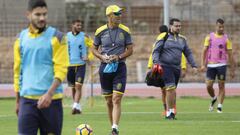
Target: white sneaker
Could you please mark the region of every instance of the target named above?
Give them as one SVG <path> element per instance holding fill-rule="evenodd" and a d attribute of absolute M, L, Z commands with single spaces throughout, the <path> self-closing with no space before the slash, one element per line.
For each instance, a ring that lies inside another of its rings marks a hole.
<path fill-rule="evenodd" d="M 222 108 L 217 107 L 219 108 L 217 108 L 217 113 L 222 113 Z"/>
<path fill-rule="evenodd" d="M 209 112 L 212 112 L 214 109 L 214 107 L 210 105 L 209 110 Z"/>

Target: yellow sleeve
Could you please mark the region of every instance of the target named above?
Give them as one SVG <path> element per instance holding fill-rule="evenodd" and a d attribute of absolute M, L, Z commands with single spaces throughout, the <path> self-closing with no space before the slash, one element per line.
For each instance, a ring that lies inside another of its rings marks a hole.
<path fill-rule="evenodd" d="M 210 35 L 209 35 L 205 37 L 204 44 L 205 47 L 208 47 L 210 44 L 209 39 L 210 41 Z"/>
<path fill-rule="evenodd" d="M 152 54 L 154 47 L 155 44 L 152 45 L 152 50 L 150 56 L 149 57 L 148 64 L 148 68 L 152 68 L 153 65 Z"/>
<path fill-rule="evenodd" d="M 227 50 L 231 50 L 232 48 L 232 44 L 230 40 L 228 38 L 227 41 Z"/>
<path fill-rule="evenodd" d="M 53 66 L 54 70 L 54 77 L 60 79 L 62 81 L 64 81 L 65 78 L 67 73 L 67 68 L 69 64 L 68 45 L 67 47 L 66 37 L 64 36 L 61 40 L 60 42 L 59 39 L 57 37 L 53 37 L 52 39 L 53 51 L 53 60 L 54 68 Z"/>
<path fill-rule="evenodd" d="M 84 38 L 85 42 L 84 40 L 85 44 L 88 48 L 87 53 L 88 51 L 88 60 L 91 61 L 94 59 L 94 56 L 91 50 L 91 49 L 93 46 L 93 41 L 90 37 L 86 37 L 85 35 L 85 40 Z"/>
<path fill-rule="evenodd" d="M 184 70 L 186 70 L 187 66 L 187 63 L 185 55 L 182 53 L 181 64 L 181 68 Z"/>
<path fill-rule="evenodd" d="M 20 76 L 21 66 L 20 68 L 21 64 L 21 60 L 20 47 L 20 39 L 17 39 L 14 44 L 14 90 L 15 92 L 19 92 L 20 86 Z"/>
<path fill-rule="evenodd" d="M 154 49 L 155 43 L 152 45 L 152 50 L 150 56 L 149 57 L 148 64 L 148 68 L 152 68 L 153 64 L 152 54 Z M 163 39 L 165 37 L 167 33 L 166 32 L 162 32 L 164 33 L 161 33 L 157 36 L 156 41 Z"/>

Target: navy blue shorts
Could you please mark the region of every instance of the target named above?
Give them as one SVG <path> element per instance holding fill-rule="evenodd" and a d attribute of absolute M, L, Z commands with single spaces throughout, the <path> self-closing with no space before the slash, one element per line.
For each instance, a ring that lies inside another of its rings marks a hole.
<path fill-rule="evenodd" d="M 163 70 L 163 77 L 164 83 L 166 90 L 176 89 L 180 78 L 181 72 L 181 70 L 170 66 L 162 66 Z"/>
<path fill-rule="evenodd" d="M 216 78 L 217 75 L 218 80 L 223 81 L 225 81 L 226 77 L 227 66 L 221 66 L 219 67 L 208 67 L 207 70 L 206 74 L 207 80 L 213 80 L 213 82 Z"/>
<path fill-rule="evenodd" d="M 38 109 L 37 106 L 37 100 L 28 99 L 24 98 L 20 98 L 19 108 L 18 125 L 18 133 L 21 135 L 37 135 L 38 131 L 39 128 L 40 130 L 40 134 L 43 135 L 51 134 L 51 133 L 55 135 L 61 135 L 62 126 L 63 118 L 63 114 L 62 101 L 61 99 L 57 100 L 53 100 L 50 106 L 50 107 L 43 109 Z"/>
<path fill-rule="evenodd" d="M 107 64 L 103 63 L 102 62 L 99 69 L 100 81 L 102 89 L 102 95 L 104 96 L 108 96 L 112 95 L 113 92 L 116 92 L 120 94 L 123 94 L 125 90 L 127 75 L 127 70 L 126 65 L 123 61 L 122 63 L 119 63 L 118 67 L 116 72 L 112 73 L 103 73 L 103 71 L 105 67 Z"/>
<path fill-rule="evenodd" d="M 77 83 L 83 84 L 85 76 L 86 69 L 86 65 L 81 65 L 79 66 L 74 66 L 68 67 L 68 71 L 67 76 L 68 84 L 70 87 L 74 87 L 76 82 Z"/>

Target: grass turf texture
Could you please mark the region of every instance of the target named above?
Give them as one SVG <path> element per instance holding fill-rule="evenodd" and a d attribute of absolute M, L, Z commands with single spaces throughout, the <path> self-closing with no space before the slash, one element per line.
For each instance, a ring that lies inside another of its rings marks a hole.
<path fill-rule="evenodd" d="M 120 123 L 120 135 L 160 135 L 164 134 L 171 135 L 204 135 L 208 134 L 215 135 L 238 134 L 240 133 L 240 110 L 239 103 L 240 97 L 236 97 L 226 98 L 223 108 L 223 113 L 221 114 L 216 113 L 216 109 L 212 112 L 208 112 L 208 107 L 211 99 L 204 99 L 189 97 L 185 97 L 177 99 L 177 120 L 172 121 L 166 120 L 160 115 L 163 109 L 161 99 L 145 98 L 146 99 L 138 98 L 132 98 L 124 97 L 122 104 L 122 115 Z M 82 115 L 71 115 L 71 104 L 72 102 L 70 98 L 66 98 L 63 100 L 64 106 L 64 121 L 62 135 L 75 135 L 75 128 L 82 123 L 87 123 L 92 127 L 95 135 L 108 135 L 110 131 L 110 126 L 106 110 L 105 101 L 101 96 L 94 99 L 94 106 L 92 107 L 88 106 L 88 101 L 84 101 L 83 107 L 84 109 Z M 15 99 L 4 98 L 6 99 L 0 99 L 0 135 L 17 135 L 17 118 L 14 113 L 15 105 Z"/>

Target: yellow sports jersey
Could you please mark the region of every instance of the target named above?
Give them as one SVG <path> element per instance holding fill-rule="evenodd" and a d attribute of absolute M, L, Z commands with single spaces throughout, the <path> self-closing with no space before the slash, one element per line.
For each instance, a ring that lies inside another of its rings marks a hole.
<path fill-rule="evenodd" d="M 93 41 L 90 37 L 86 36 L 85 35 L 85 39 L 83 40 L 85 40 L 85 44 L 88 48 L 88 60 L 91 61 L 94 59 L 94 56 L 90 48 L 94 47 L 93 46 Z"/>
<path fill-rule="evenodd" d="M 153 65 L 152 54 L 155 44 L 155 42 L 152 47 L 152 51 L 149 57 L 148 63 L 148 67 L 149 69 L 152 68 Z M 185 57 L 183 53 L 182 52 L 181 66 L 182 69 L 186 69 L 187 67 L 186 57 Z M 164 38 L 167 33 L 165 32 L 160 34 L 157 36 L 156 42 L 157 41 Z"/>
<path fill-rule="evenodd" d="M 210 38 L 210 34 L 208 34 L 205 38 L 204 42 L 204 46 L 207 47 L 210 45 L 210 40 L 209 42 Z M 232 45 L 231 41 L 227 38 L 227 41 L 226 45 L 228 46 L 226 46 L 228 50 L 232 49 Z M 219 35 L 215 33 L 214 32 L 215 36 L 215 37 L 220 38 L 224 35 Z"/>

